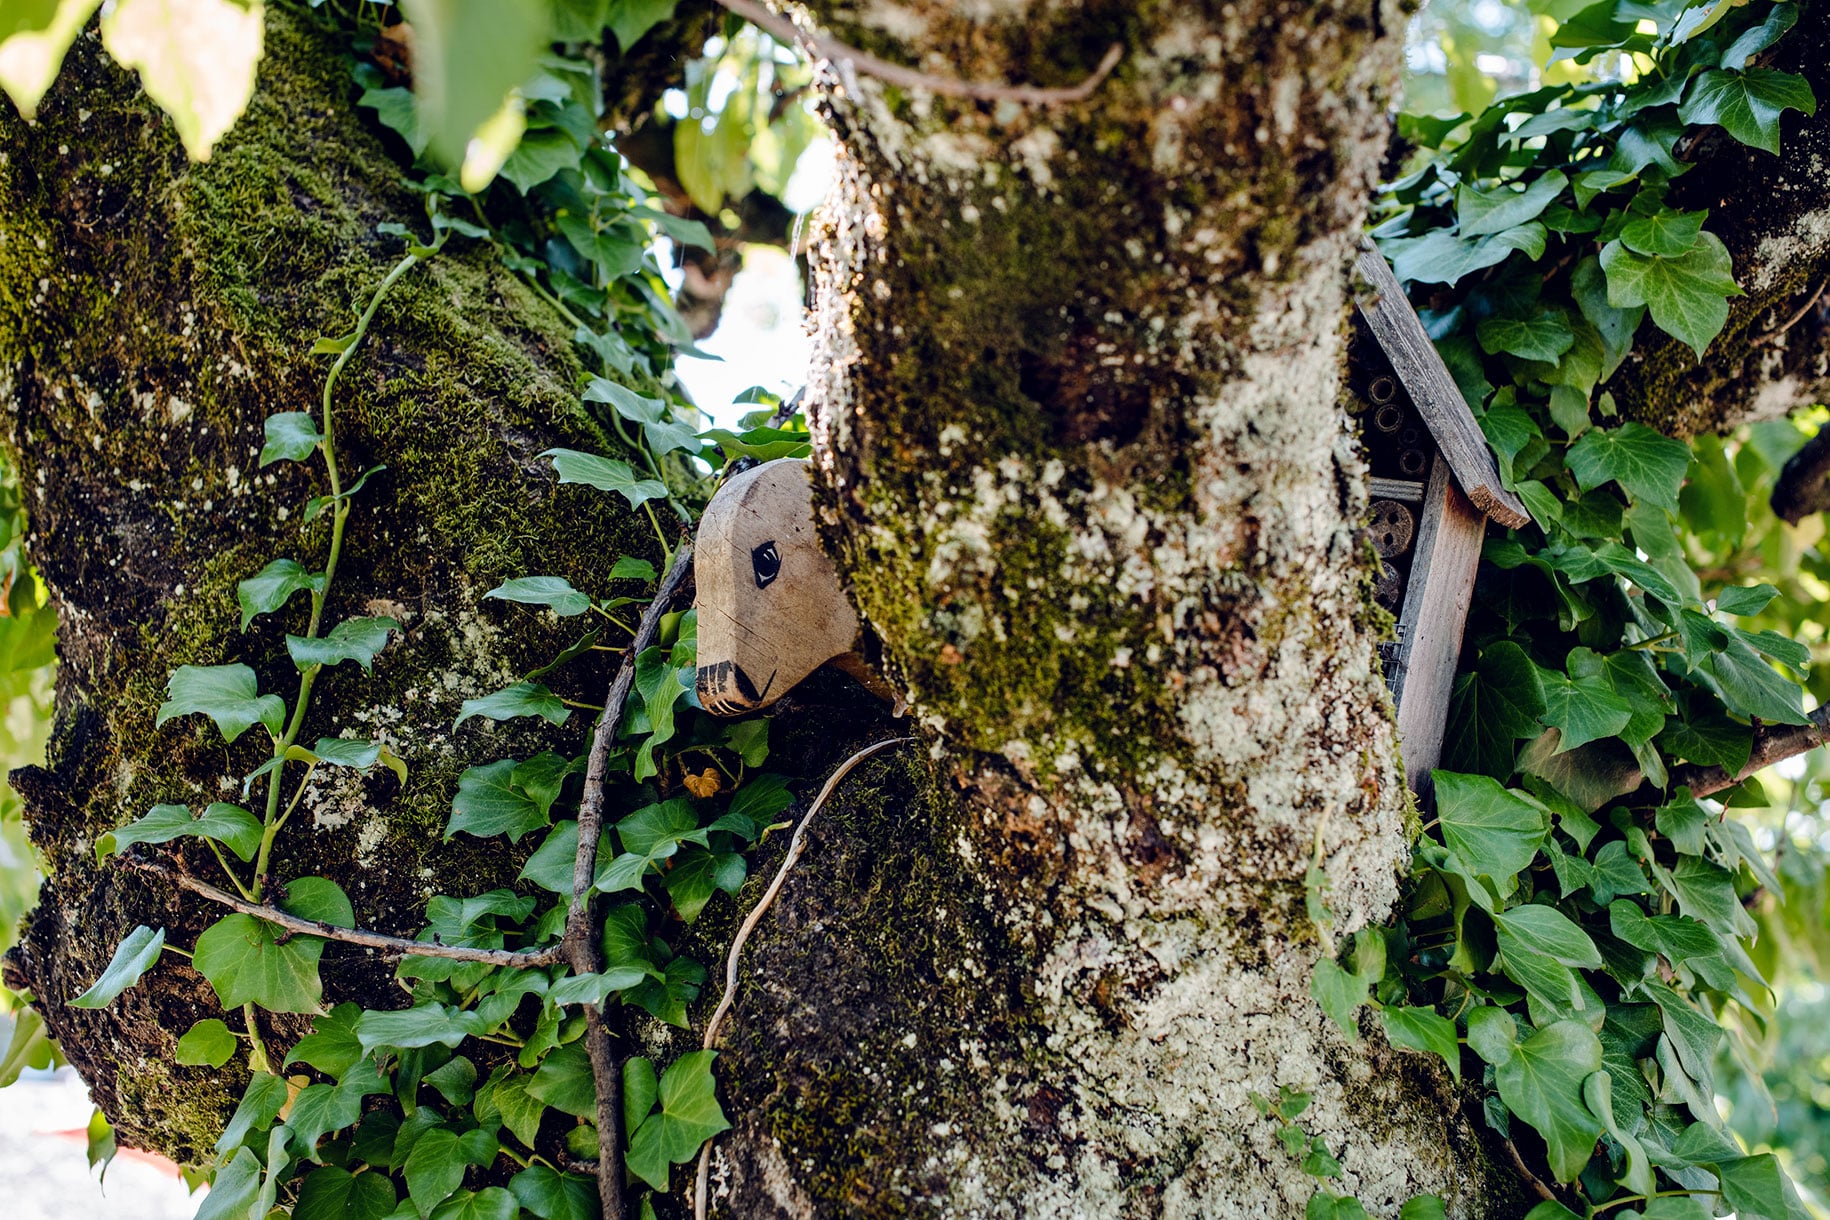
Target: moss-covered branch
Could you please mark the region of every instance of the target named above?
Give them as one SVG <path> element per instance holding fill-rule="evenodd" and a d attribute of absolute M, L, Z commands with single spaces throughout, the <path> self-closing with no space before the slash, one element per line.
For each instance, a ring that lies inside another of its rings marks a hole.
<path fill-rule="evenodd" d="M 282 5 L 274 7 L 255 102 L 206 165 L 189 164 L 167 123 L 85 35 L 33 125 L 0 118 L 0 361 L 6 377 L 4 428 L 26 486 L 34 558 L 51 588 L 61 620 L 58 718 L 49 766 L 17 777 L 50 878 L 14 964 L 125 1142 L 191 1161 L 208 1153 L 238 1081 L 217 1072 L 173 1066 L 172 1040 L 217 1007 L 203 979 L 171 959 L 108 1010 L 69 1009 L 129 928 L 147 922 L 186 945 L 218 912 L 161 881 L 96 867 L 90 849 L 98 836 L 160 802 L 232 801 L 265 752 L 250 736 L 227 749 L 199 717 L 153 727 L 167 675 L 178 665 L 245 661 L 271 690 L 295 680 L 283 633 L 303 629 L 303 601 L 239 634 L 234 587 L 276 555 L 321 555 L 328 518 L 302 521 L 304 499 L 329 490 L 298 466 L 258 467 L 264 417 L 278 410 L 313 410 L 327 362 L 308 353 L 318 334 L 340 334 L 402 248 L 376 225 L 397 221 L 428 237 L 422 205 L 353 104 L 354 89 L 337 42 Z M 406 629 L 366 674 L 351 664 L 321 674 L 304 734 L 381 739 L 408 762 L 408 781 L 335 769 L 315 775 L 272 858 L 275 881 L 314 873 L 339 880 L 366 927 L 412 936 L 429 892 L 476 893 L 513 878 L 520 861 L 469 840 L 441 841 L 456 776 L 468 763 L 517 753 L 513 729 L 451 728 L 460 700 L 501 686 L 572 640 L 480 600 L 502 578 L 541 571 L 608 593 L 607 564 L 618 553 L 652 554 L 648 523 L 584 488 L 560 488 L 536 455 L 552 444 L 616 449 L 578 407 L 571 331 L 504 266 L 493 249 L 453 247 L 395 286 L 338 386 L 339 449 L 349 477 L 385 464 L 355 501 L 329 615 L 388 614 Z M 323 969 L 328 997 L 391 1007 L 387 965 L 359 951 L 330 948 Z M 557 679 L 566 695 L 598 699 L 607 674 L 584 665 Z M 215 862 L 185 848 L 184 862 L 205 876 Z"/>

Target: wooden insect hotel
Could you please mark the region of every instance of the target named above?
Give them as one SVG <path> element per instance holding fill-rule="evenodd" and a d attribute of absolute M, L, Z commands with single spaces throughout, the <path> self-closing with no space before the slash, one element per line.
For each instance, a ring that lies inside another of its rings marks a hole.
<path fill-rule="evenodd" d="M 1376 599 L 1398 617 L 1397 639 L 1381 647 L 1386 677 L 1393 693 L 1408 782 L 1421 799 L 1429 796 L 1430 772 L 1439 762 L 1454 677 L 1488 519 L 1516 528 L 1531 521 L 1524 504 L 1503 486 L 1492 455 L 1470 409 L 1387 263 L 1377 251 L 1367 248 L 1358 261 L 1357 317 L 1349 352 L 1348 407 L 1358 417 L 1371 480 L 1368 532 L 1381 561 Z"/>

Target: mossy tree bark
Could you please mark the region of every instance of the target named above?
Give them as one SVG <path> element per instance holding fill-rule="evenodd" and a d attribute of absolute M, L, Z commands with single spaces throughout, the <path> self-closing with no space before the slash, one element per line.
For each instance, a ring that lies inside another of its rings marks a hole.
<path fill-rule="evenodd" d="M 1381 1215 L 1418 1191 L 1442 1192 L 1458 1216 L 1522 1212 L 1512 1172 L 1495 1168 L 1447 1081 L 1420 1058 L 1340 1036 L 1307 998 L 1318 937 L 1304 910 L 1304 874 L 1321 864 L 1337 936 L 1389 916 L 1408 849 L 1407 799 L 1378 665 L 1360 521 L 1365 481 L 1336 401 L 1349 266 L 1381 154 L 1405 6 L 1371 0 L 975 6 L 920 2 L 819 12 L 858 46 L 950 77 L 1071 84 L 1119 42 L 1122 66 L 1086 104 L 1048 109 L 935 99 L 832 73 L 826 103 L 843 145 L 838 193 L 815 237 L 823 357 L 812 390 L 824 527 L 892 674 L 912 696 L 924 742 L 863 769 L 812 829 L 812 846 L 752 946 L 718 1070 L 736 1127 L 713 1155 L 714 1215 L 1294 1215 L 1314 1188 L 1249 1100 L 1284 1085 L 1316 1096 L 1303 1122 L 1343 1161 L 1341 1188 Z M 185 897 L 92 863 L 93 839 L 157 801 L 231 798 L 260 754 L 189 721 L 151 728 L 164 677 L 177 664 L 246 659 L 276 691 L 289 685 L 282 614 L 237 634 L 233 587 L 274 555 L 319 556 L 323 529 L 297 520 L 311 477 L 254 468 L 263 416 L 313 405 L 324 364 L 305 355 L 315 335 L 339 332 L 396 252 L 373 226 L 418 215 L 385 148 L 359 118 L 332 42 L 276 15 L 256 102 L 208 166 L 186 165 L 170 131 L 86 37 L 34 126 L 0 119 L 0 364 L 40 562 L 63 615 L 59 724 L 50 765 L 18 780 L 53 876 L 14 964 L 127 1141 L 194 1159 L 213 1141 L 236 1081 L 171 1065 L 172 1039 L 215 1006 L 202 979 L 174 960 L 102 1013 L 66 1007 L 135 923 L 163 924 L 184 944 L 215 915 Z M 366 925 L 411 932 L 429 892 L 474 893 L 510 879 L 517 861 L 438 839 L 457 772 L 471 761 L 526 751 L 500 731 L 449 729 L 457 704 L 549 654 L 558 634 L 477 600 L 500 578 L 541 570 L 602 590 L 605 558 L 646 547 L 639 523 L 551 477 L 532 456 L 551 443 L 609 444 L 576 406 L 569 334 L 483 249 L 445 255 L 401 284 L 346 384 L 346 462 L 390 467 L 360 503 L 334 613 L 390 612 L 408 627 L 374 670 L 326 676 L 309 731 L 387 738 L 413 767 L 406 786 L 346 778 L 314 790 L 277 871 L 336 878 Z M 777 734 L 783 754 L 811 774 L 893 727 L 820 681 Z M 386 1003 L 387 969 L 333 948 L 325 974 L 331 998 Z M 699 954 L 716 959 L 734 913 L 701 922 Z"/>
<path fill-rule="evenodd" d="M 241 1083 L 233 1075 L 173 1065 L 174 1039 L 219 1008 L 206 983 L 175 954 L 107 1010 L 68 1008 L 135 924 L 163 925 L 183 948 L 221 912 L 92 857 L 95 838 L 161 802 L 234 801 L 269 747 L 258 728 L 228 748 L 202 716 L 153 726 L 167 676 L 180 664 L 250 663 L 267 690 L 290 696 L 297 681 L 283 634 L 303 630 L 304 599 L 239 633 L 235 584 L 278 556 L 322 566 L 329 514 L 302 524 L 304 499 L 324 491 L 322 465 L 257 467 L 264 417 L 283 410 L 315 412 L 328 360 L 307 355 L 315 336 L 343 334 L 403 247 L 375 225 L 402 221 L 429 238 L 420 199 L 401 185 L 401 167 L 359 118 L 339 42 L 281 9 L 273 16 L 256 100 L 208 165 L 189 165 L 169 125 L 88 35 L 79 40 L 35 125 L 0 117 L 0 405 L 31 513 L 31 549 L 61 616 L 57 716 L 49 765 L 15 776 L 50 877 L 11 965 L 126 1143 L 204 1160 Z M 648 523 L 584 488 L 559 488 L 538 453 L 549 445 L 614 446 L 578 409 L 571 333 L 484 247 L 441 255 L 400 280 L 339 387 L 339 451 L 346 473 L 386 464 L 358 497 L 326 623 L 361 614 L 391 614 L 405 628 L 366 675 L 352 664 L 322 674 L 303 737 L 350 735 L 386 740 L 410 765 L 407 783 L 337 769 L 318 777 L 277 845 L 273 880 L 326 875 L 346 889 L 363 924 L 412 936 L 431 893 L 471 894 L 512 882 L 518 864 L 492 843 L 441 840 L 457 775 L 467 764 L 536 751 L 534 733 L 452 724 L 461 699 L 501 687 L 578 634 L 481 595 L 507 576 L 550 571 L 605 593 L 609 558 L 657 551 Z M 388 966 L 333 945 L 323 964 L 327 999 L 399 1004 Z M 603 673 L 561 674 L 563 694 L 601 700 Z M 303 1018 L 275 1018 L 266 1032 L 277 1050 L 304 1029 Z M 188 868 L 212 876 L 208 851 L 184 849 Z M 578 716 L 563 734 L 575 748 L 589 729 Z"/>
<path fill-rule="evenodd" d="M 1342 1158 L 1340 1189 L 1387 1216 L 1414 1193 L 1442 1192 L 1456 1215 L 1504 1214 L 1509 1187 L 1426 1062 L 1341 1036 L 1307 996 L 1318 936 L 1305 913 L 1303 878 L 1313 860 L 1328 871 L 1337 934 L 1389 916 L 1408 849 L 1404 787 L 1367 606 L 1363 476 L 1337 403 L 1347 276 L 1382 152 L 1404 13 L 1395 4 L 1249 2 L 1222 4 L 1009 4 L 968 17 L 949 4 L 814 8 L 853 46 L 951 78 L 1072 85 L 1117 41 L 1122 65 L 1086 104 L 1046 109 L 935 99 L 834 71 L 825 98 L 842 146 L 838 191 L 815 235 L 817 365 L 810 391 L 825 534 L 930 743 L 937 789 L 912 809 L 833 819 L 760 946 L 726 1057 L 740 1128 L 713 1156 L 724 1182 L 714 1215 L 1226 1216 L 1298 1214 L 1315 1187 L 1249 1100 L 1285 1085 L 1316 1097 L 1302 1121 Z"/>

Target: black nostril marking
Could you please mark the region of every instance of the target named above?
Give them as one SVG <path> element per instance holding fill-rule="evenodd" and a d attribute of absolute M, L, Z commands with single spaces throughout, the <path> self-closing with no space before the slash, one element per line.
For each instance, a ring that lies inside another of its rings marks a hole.
<path fill-rule="evenodd" d="M 756 585 L 760 590 L 774 581 L 780 572 L 781 560 L 775 542 L 772 540 L 755 547 L 752 553 L 753 572 Z"/>
<path fill-rule="evenodd" d="M 761 696 L 751 679 L 740 665 L 733 665 L 733 675 L 737 688 L 747 701 L 753 704 L 760 701 Z"/>

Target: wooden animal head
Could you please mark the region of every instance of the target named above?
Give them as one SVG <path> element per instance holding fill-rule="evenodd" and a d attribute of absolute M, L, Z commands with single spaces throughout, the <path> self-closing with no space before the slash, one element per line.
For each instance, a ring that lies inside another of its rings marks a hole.
<path fill-rule="evenodd" d="M 766 707 L 825 663 L 852 651 L 861 629 L 857 615 L 843 591 L 835 568 L 818 544 L 813 514 L 810 464 L 802 459 L 781 459 L 759 465 L 730 479 L 713 497 L 699 524 L 694 560 L 698 616 L 698 668 L 696 686 L 699 702 L 714 715 L 732 716 Z"/>

